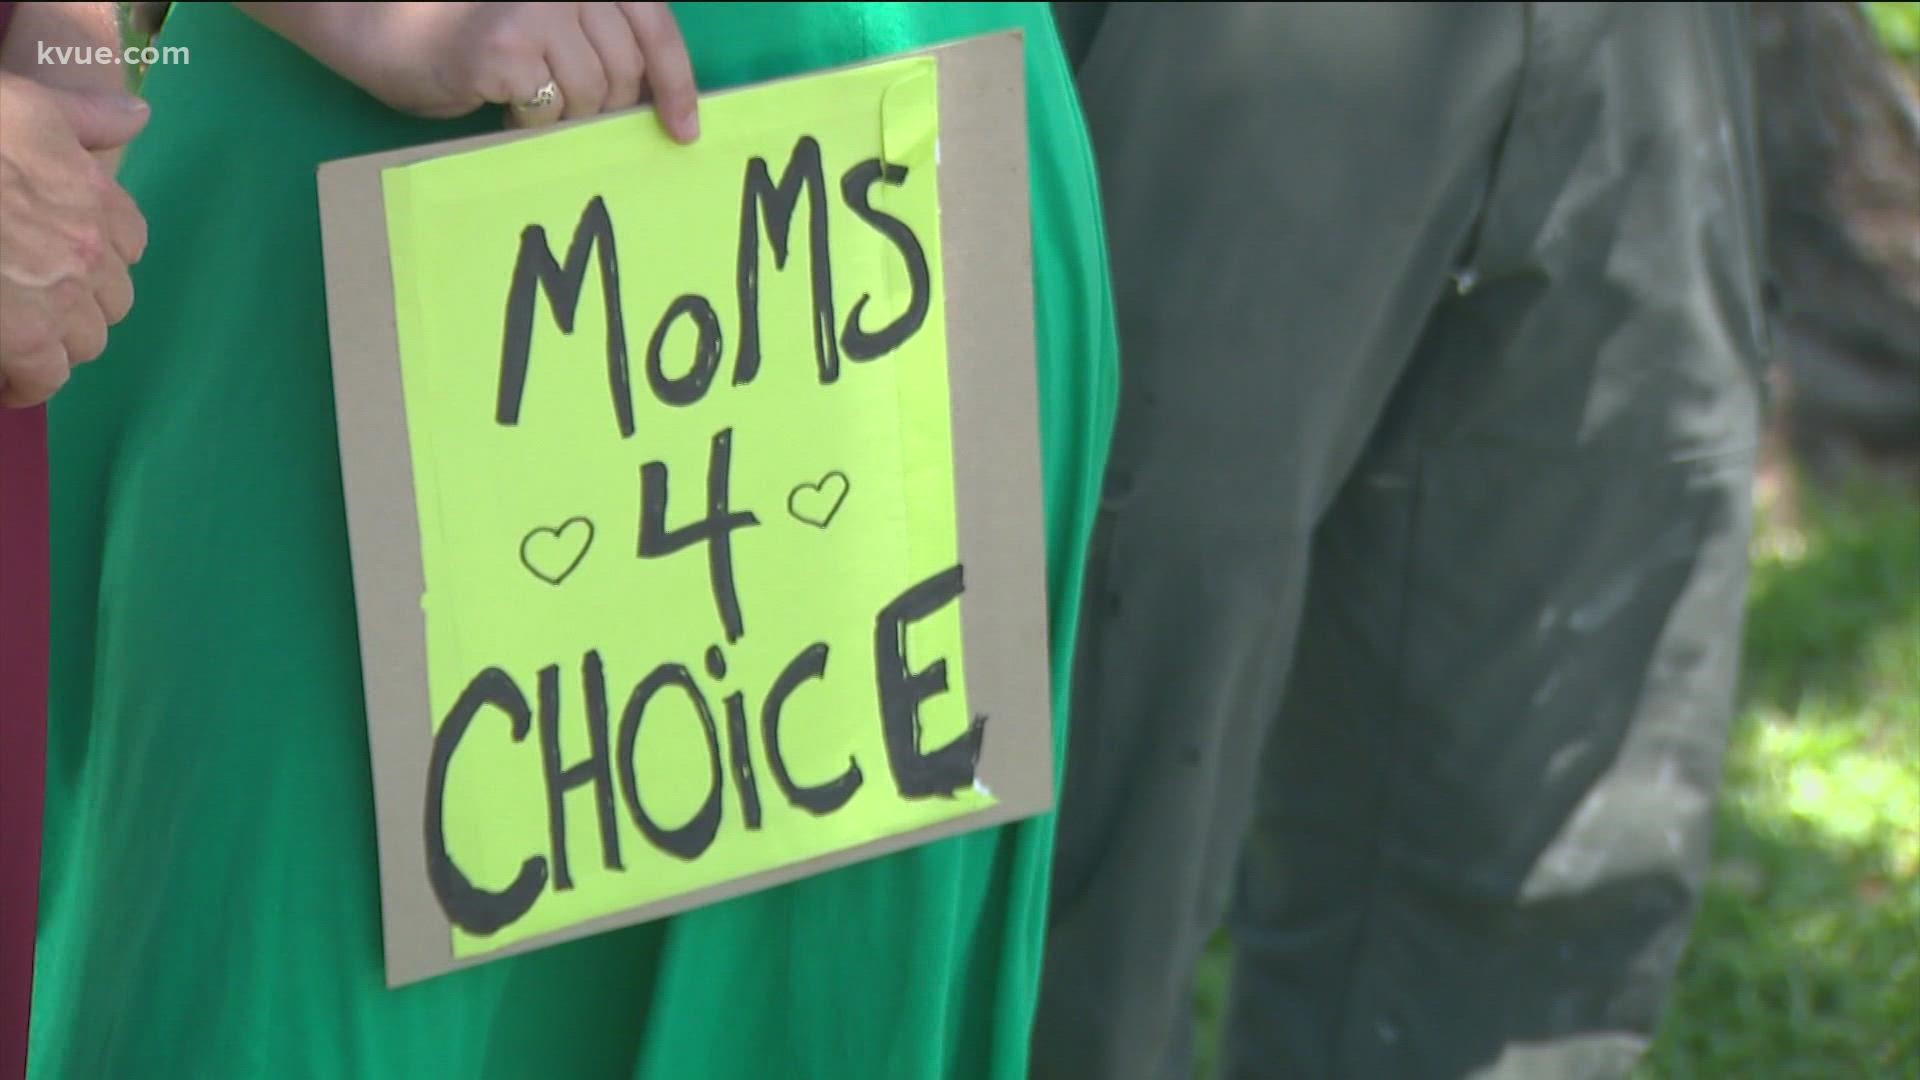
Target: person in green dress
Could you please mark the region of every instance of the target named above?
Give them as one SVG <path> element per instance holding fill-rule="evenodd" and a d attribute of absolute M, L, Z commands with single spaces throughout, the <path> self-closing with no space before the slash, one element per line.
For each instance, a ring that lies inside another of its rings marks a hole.
<path fill-rule="evenodd" d="M 140 300 L 103 362 L 78 374 L 52 414 L 54 650 L 42 910 L 30 1078 L 621 1078 L 673 1080 L 785 1077 L 988 1080 L 1024 1076 L 1043 942 L 1052 817 L 967 835 L 653 923 L 511 958 L 389 992 L 384 985 L 371 783 L 334 416 L 314 175 L 319 162 L 497 128 L 501 103 L 542 85 L 438 86 L 459 108 L 393 108 L 390 88 L 352 64 L 396 43 L 365 28 L 320 43 L 291 29 L 304 5 L 276 5 L 277 34 L 234 5 L 174 5 L 160 39 L 190 50 L 191 63 L 152 67 L 144 88 L 155 118 L 126 159 L 123 181 L 149 215 L 152 245 L 134 280 Z M 801 73 L 985 32 L 1021 28 L 1027 49 L 1037 344 L 1057 744 L 1066 740 L 1066 689 L 1087 533 L 1096 508 L 1118 373 L 1093 159 L 1046 4 L 672 4 L 671 19 L 702 91 Z M 436 24 L 453 50 L 464 18 L 499 18 L 499 9 L 556 8 L 606 29 L 615 5 L 380 5 L 393 27 Z M 552 71 L 561 114 L 594 94 L 595 81 Z M 603 59 L 603 107 L 637 90 Z M 426 72 L 435 56 L 415 42 L 399 58 Z M 310 17 L 346 17 L 353 5 L 311 5 Z M 520 10 L 505 25 L 540 28 L 540 13 Z M 657 73 L 664 62 L 640 40 L 642 58 Z"/>

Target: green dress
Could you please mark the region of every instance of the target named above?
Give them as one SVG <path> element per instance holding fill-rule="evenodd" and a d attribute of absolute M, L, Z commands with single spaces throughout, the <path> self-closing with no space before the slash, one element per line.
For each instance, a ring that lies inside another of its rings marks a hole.
<path fill-rule="evenodd" d="M 384 987 L 370 779 L 333 412 L 314 177 L 317 162 L 497 127 L 497 113 L 437 124 L 398 116 L 224 4 L 176 5 L 164 41 L 190 48 L 190 64 L 154 67 L 146 85 L 155 120 L 128 156 L 123 177 L 150 219 L 152 247 L 136 274 L 137 306 L 103 359 L 81 371 L 53 409 L 55 653 L 42 914 L 30 1072 L 34 1080 L 296 1078 L 987 1078 L 1023 1076 L 1042 948 L 1052 817 L 958 838 L 677 917 L 389 991 Z M 1065 741 L 1065 691 L 1086 538 L 1096 509 L 1117 374 L 1098 199 L 1081 117 L 1046 4 L 839 4 L 677 5 L 703 89 L 720 89 L 1015 26 L 1027 31 L 1038 343 L 1057 735 Z"/>

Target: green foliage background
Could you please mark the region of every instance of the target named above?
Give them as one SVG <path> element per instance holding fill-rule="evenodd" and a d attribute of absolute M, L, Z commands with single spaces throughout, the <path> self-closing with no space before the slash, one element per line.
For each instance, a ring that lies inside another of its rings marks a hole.
<path fill-rule="evenodd" d="M 1884 45 L 1895 55 L 1910 65 L 1920 64 L 1920 2 L 1865 2 L 1862 6 Z"/>

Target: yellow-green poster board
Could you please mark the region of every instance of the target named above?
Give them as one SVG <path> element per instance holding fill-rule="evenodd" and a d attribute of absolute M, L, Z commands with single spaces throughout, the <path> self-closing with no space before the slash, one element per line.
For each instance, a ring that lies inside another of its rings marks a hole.
<path fill-rule="evenodd" d="M 697 145 L 675 146 L 646 112 L 332 163 L 320 176 L 337 402 L 379 822 L 389 981 L 394 984 L 675 912 L 1047 809 L 1051 767 L 1020 37 L 998 34 L 920 54 L 709 96 Z"/>

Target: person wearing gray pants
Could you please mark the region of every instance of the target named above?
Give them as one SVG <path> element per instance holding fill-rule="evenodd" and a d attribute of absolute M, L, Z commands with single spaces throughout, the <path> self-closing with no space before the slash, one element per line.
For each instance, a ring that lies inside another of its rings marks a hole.
<path fill-rule="evenodd" d="M 1736 678 L 1769 328 L 1745 7 L 1737 4 L 1066 4 L 1056 5 L 1099 156 L 1122 346 L 1123 398 L 1089 573 L 1058 837 L 1048 951 L 1032 1052 L 1035 1080 L 1155 1080 L 1192 1073 L 1191 980 L 1198 955 L 1224 919 L 1234 956 L 1222 1065 L 1232 1080 L 1621 1077 L 1655 1032 L 1700 899 Z"/>

